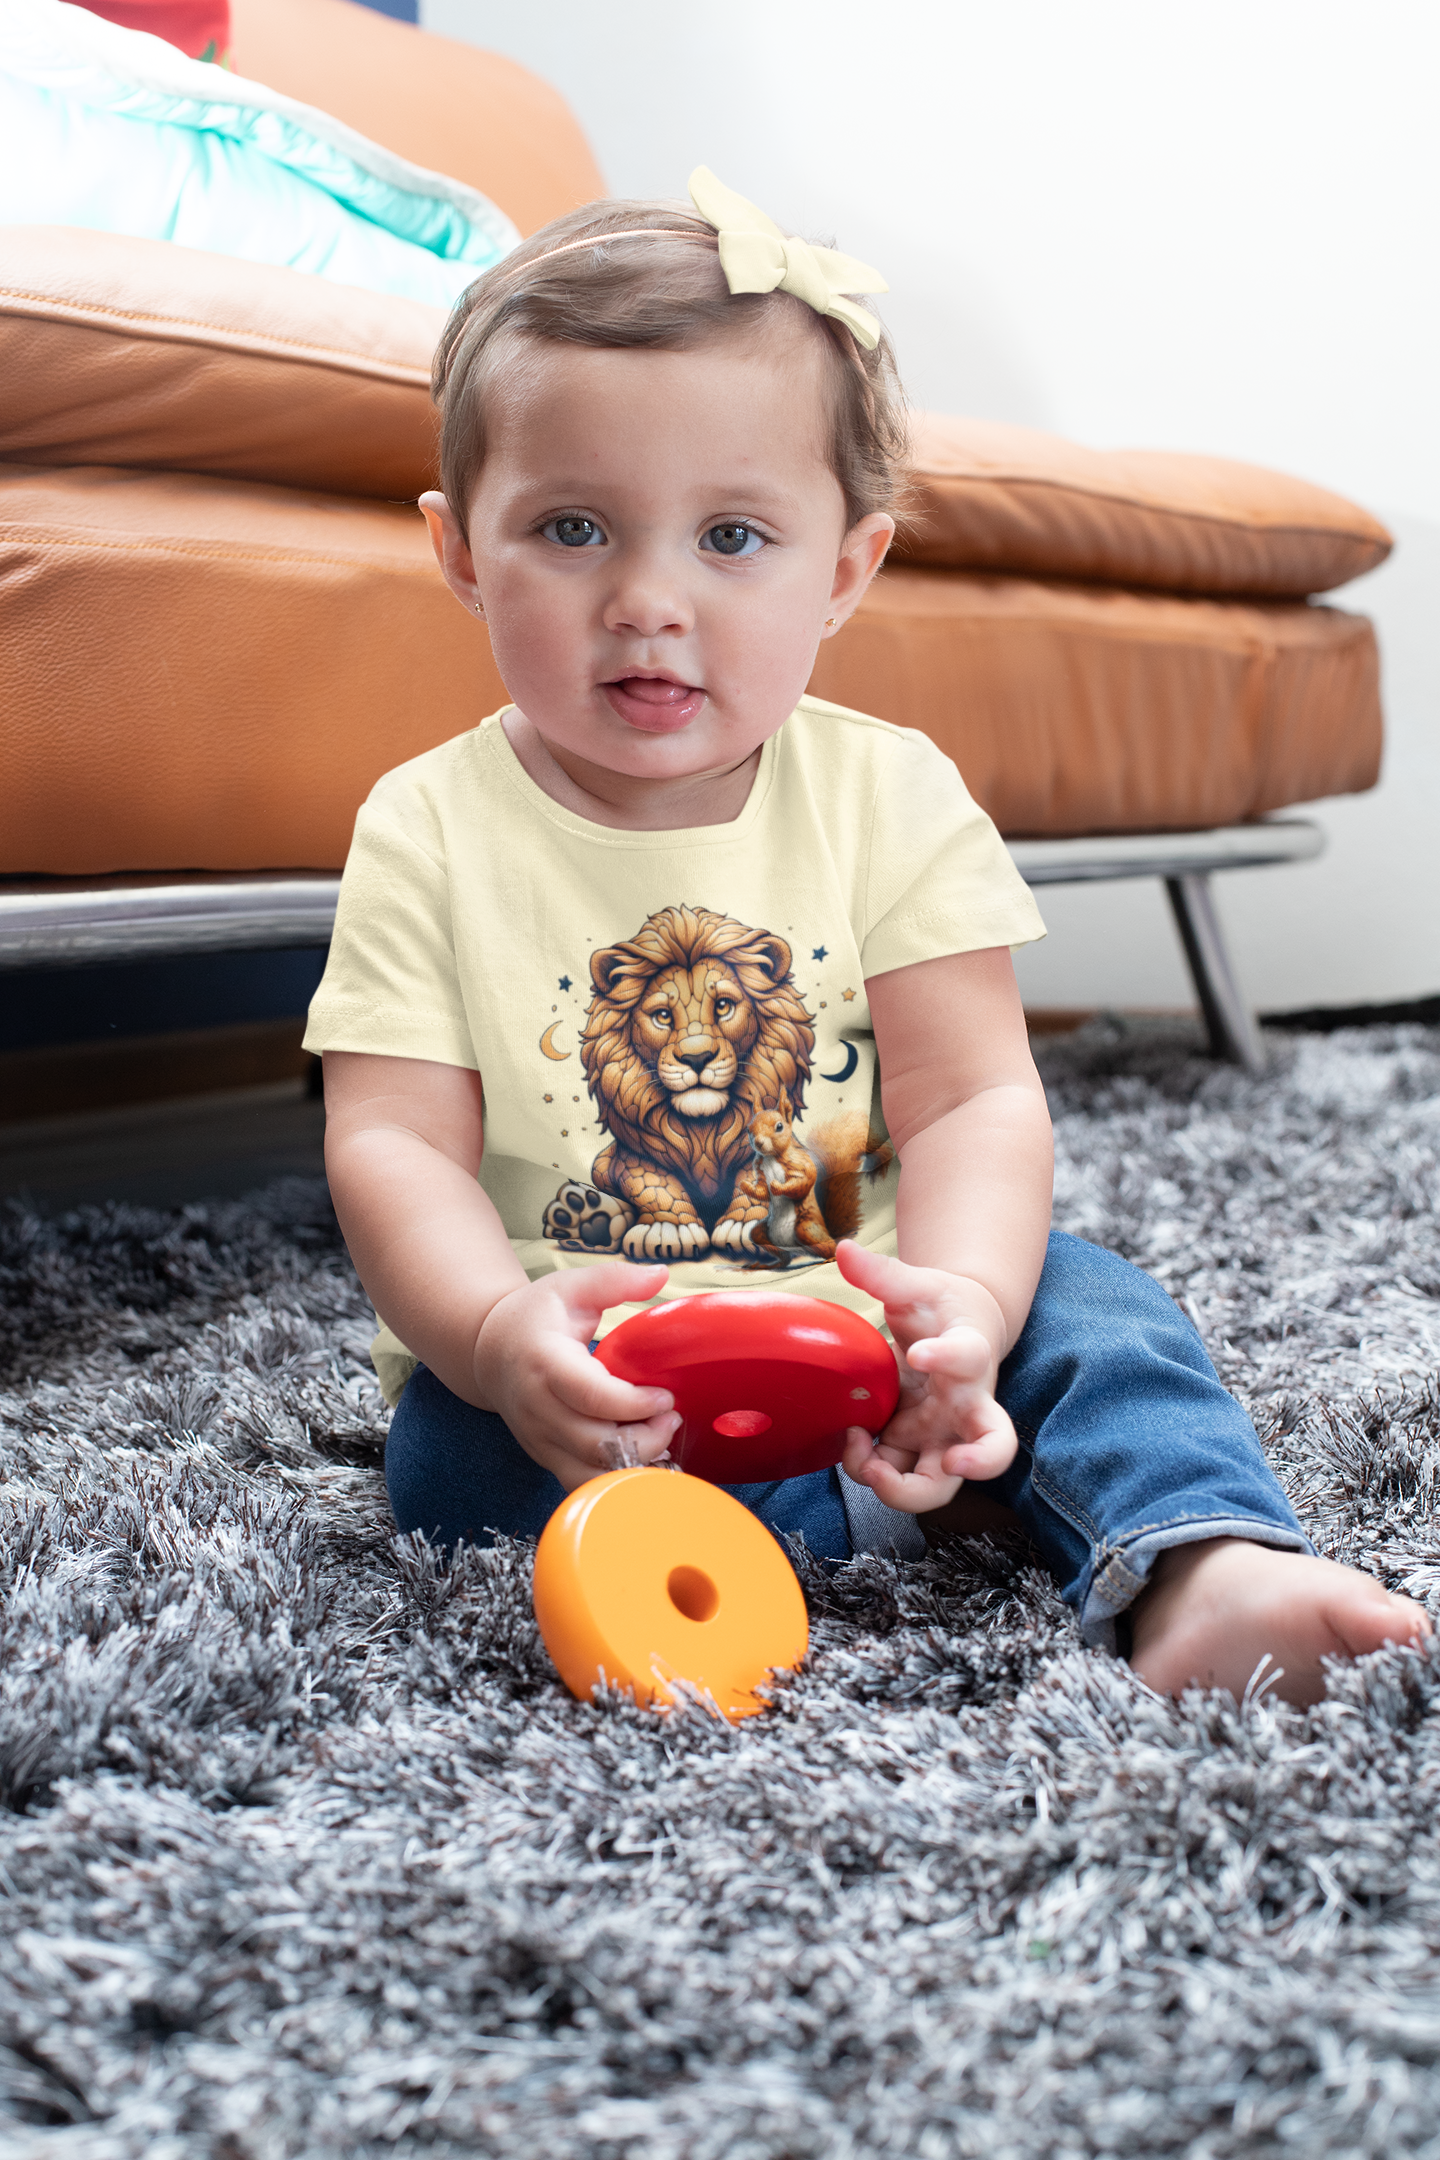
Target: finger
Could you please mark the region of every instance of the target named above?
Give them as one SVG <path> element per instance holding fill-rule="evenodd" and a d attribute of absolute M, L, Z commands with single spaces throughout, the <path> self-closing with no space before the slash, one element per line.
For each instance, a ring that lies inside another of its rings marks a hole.
<path fill-rule="evenodd" d="M 916 1396 L 902 1396 L 900 1405 L 880 1436 L 882 1445 L 903 1455 L 916 1456 L 928 1449 L 938 1449 L 972 1438 L 968 1425 L 954 1414 L 955 1406 L 927 1394 Z"/>
<path fill-rule="evenodd" d="M 993 1355 L 982 1333 L 967 1326 L 915 1345 L 914 1369 L 919 1377 L 918 1391 L 903 1398 L 900 1410 L 922 1415 L 931 1431 L 944 1424 L 955 1439 L 976 1440 L 998 1422 L 1008 1422 L 994 1395 L 995 1372 Z"/>
<path fill-rule="evenodd" d="M 956 1476 L 963 1482 L 986 1483 L 1000 1476 L 1011 1466 L 1017 1450 L 1014 1436 L 997 1433 L 982 1442 L 962 1444 L 946 1448 L 940 1458 L 942 1474 Z"/>
<path fill-rule="evenodd" d="M 992 1398 L 980 1430 L 964 1432 L 943 1451 L 942 1466 L 945 1473 L 976 1481 L 986 1481 L 1000 1475 L 1014 1460 L 1018 1445 L 1015 1429 L 1009 1416 Z"/>
<path fill-rule="evenodd" d="M 588 1343 L 597 1333 L 599 1321 L 606 1311 L 618 1305 L 647 1302 L 659 1293 L 668 1279 L 669 1269 L 662 1263 L 639 1265 L 625 1261 L 609 1261 L 581 1269 L 560 1271 L 549 1278 L 547 1286 L 560 1301 L 572 1323 L 577 1339 Z"/>
<path fill-rule="evenodd" d="M 536 1377 L 564 1407 L 585 1417 L 626 1423 L 646 1419 L 673 1409 L 674 1395 L 664 1388 L 630 1383 L 613 1374 L 581 1345 L 559 1339 L 547 1347 L 543 1360 L 537 1363 Z"/>
<path fill-rule="evenodd" d="M 626 1462 L 648 1464 L 666 1453 L 682 1421 L 677 1413 L 670 1412 L 638 1421 L 622 1421 L 606 1428 L 607 1437 L 600 1442 L 598 1451 L 603 1467 L 610 1468 Z"/>
<path fill-rule="evenodd" d="M 999 1475 L 1013 1461 L 1017 1444 L 1012 1422 L 1000 1404 L 982 1386 L 940 1382 L 923 1396 L 905 1401 L 880 1436 L 882 1458 L 905 1470 L 919 1465 L 922 1457 L 933 1457 L 938 1474 L 985 1481 Z"/>
<path fill-rule="evenodd" d="M 929 1462 L 939 1473 L 946 1436 L 901 1444 L 892 1442 L 888 1427 L 885 1434 L 872 1442 L 871 1459 L 877 1459 L 903 1472 L 914 1471 L 924 1462 Z"/>
<path fill-rule="evenodd" d="M 869 1483 L 865 1474 L 877 1449 L 874 1437 L 866 1428 L 852 1427 L 847 1430 L 845 1447 L 841 1460 L 841 1466 L 849 1477 L 857 1483 Z"/>
<path fill-rule="evenodd" d="M 953 1307 L 953 1280 L 934 1270 L 916 1268 L 889 1255 L 876 1253 L 848 1239 L 837 1247 L 837 1262 L 845 1279 L 883 1303 L 887 1323 L 901 1351 L 908 1355 L 909 1343 L 934 1336 Z"/>
<path fill-rule="evenodd" d="M 906 1347 L 906 1359 L 915 1371 L 967 1383 L 980 1383 L 988 1377 L 993 1361 L 992 1347 L 981 1330 L 967 1322 L 953 1324 L 937 1335 L 921 1338 Z"/>
<path fill-rule="evenodd" d="M 888 1433 L 877 1439 L 862 1428 L 851 1428 L 843 1461 L 848 1472 L 854 1476 L 857 1470 L 867 1472 L 875 1466 L 893 1470 L 904 1476 L 914 1475 L 939 1479 L 946 1475 L 943 1459 L 945 1451 L 941 1443 L 931 1442 L 919 1448 L 903 1448 L 889 1445 Z"/>
<path fill-rule="evenodd" d="M 665 1454 L 683 1424 L 683 1419 L 678 1412 L 666 1412 L 642 1421 L 617 1424 L 616 1431 L 621 1450 L 632 1447 L 638 1451 L 640 1461 L 650 1462 Z"/>
<path fill-rule="evenodd" d="M 915 1468 L 903 1469 L 887 1460 L 884 1448 L 873 1448 L 868 1454 L 857 1444 L 847 1446 L 844 1465 L 852 1479 L 869 1487 L 884 1504 L 904 1513 L 923 1513 L 945 1504 L 959 1490 L 962 1479 L 944 1474 L 937 1456 L 929 1455 L 915 1459 Z"/>
<path fill-rule="evenodd" d="M 836 1262 L 844 1279 L 880 1301 L 888 1310 L 893 1306 L 898 1309 L 908 1306 L 922 1291 L 915 1278 L 921 1272 L 891 1256 L 877 1253 L 850 1238 L 837 1244 Z"/>
<path fill-rule="evenodd" d="M 567 1491 L 627 1461 L 641 1465 L 652 1463 L 665 1453 L 680 1421 L 674 1413 L 650 1420 L 621 1423 L 579 1419 L 562 1419 L 552 1422 L 545 1431 L 532 1437 L 526 1450 L 534 1459 L 552 1472 Z"/>

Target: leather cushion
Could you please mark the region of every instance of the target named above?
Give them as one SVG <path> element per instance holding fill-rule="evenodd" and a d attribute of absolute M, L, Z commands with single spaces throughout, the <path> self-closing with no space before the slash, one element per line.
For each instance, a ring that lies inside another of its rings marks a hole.
<path fill-rule="evenodd" d="M 88 874 L 131 869 L 330 867 L 344 862 L 356 808 L 380 772 L 476 722 L 504 700 L 482 626 L 455 602 L 436 571 L 424 522 L 415 509 L 194 476 L 93 468 L 46 472 L 0 466 L 0 601 L 8 633 L 0 647 L 0 703 L 6 714 L 6 785 L 0 792 L 0 871 Z"/>
<path fill-rule="evenodd" d="M 431 481 L 437 426 L 429 395 L 429 363 L 445 317 L 441 309 L 296 272 L 149 240 L 67 227 L 0 226 L 0 457 L 49 464 L 110 463 L 194 471 L 381 497 L 413 497 Z"/>
<path fill-rule="evenodd" d="M 82 467 L 53 472 L 0 466 L 0 592 L 8 633 L 0 649 L 0 695 L 6 715 L 6 787 L 0 791 L 0 872 L 94 874 L 134 869 L 331 867 L 344 861 L 356 807 L 380 773 L 472 724 L 504 700 L 483 627 L 454 602 L 435 569 L 423 523 L 414 509 L 191 475 Z M 949 753 L 1004 831 L 1049 834 L 1209 826 L 1373 783 L 1381 745 L 1376 650 L 1369 622 L 1326 607 L 1192 600 L 998 577 L 889 569 L 840 636 L 823 644 L 811 687 L 820 695 L 925 731 Z"/>
<path fill-rule="evenodd" d="M 0 457 L 56 464 L 113 463 L 200 472 L 388 498 L 412 498 L 433 481 L 437 422 L 428 395 L 430 361 L 444 312 L 294 272 L 151 241 L 61 227 L 0 227 Z M 1161 452 L 1097 453 L 1054 437 L 996 423 L 918 414 L 911 514 L 896 557 L 918 563 L 1112 582 L 1176 591 L 1302 596 L 1360 574 L 1388 553 L 1389 535 L 1368 513 L 1307 483 L 1228 461 Z"/>
<path fill-rule="evenodd" d="M 1325 591 L 1375 567 L 1391 551 L 1391 537 L 1380 521 L 1340 496 L 1287 475 L 1220 458 L 1162 451 L 1095 451 L 1050 434 L 997 422 L 920 413 L 913 417 L 913 487 L 896 558 L 927 565 L 1044 575 L 1217 595 L 1297 597 Z"/>
<path fill-rule="evenodd" d="M 1213 827 L 1252 819 L 1289 804 L 1369 788 L 1377 779 L 1382 738 L 1377 644 L 1369 620 L 1324 605 L 1196 599 L 1013 578 L 893 568 L 877 579 L 860 611 L 837 637 L 822 645 L 810 686 L 817 694 L 925 731 L 955 760 L 974 794 L 1007 834 L 1045 836 Z"/>

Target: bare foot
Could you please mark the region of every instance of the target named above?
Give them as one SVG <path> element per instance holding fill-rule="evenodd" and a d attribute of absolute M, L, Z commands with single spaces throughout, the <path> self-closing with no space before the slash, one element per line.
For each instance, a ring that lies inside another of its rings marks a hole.
<path fill-rule="evenodd" d="M 1388 1593 L 1374 1578 L 1331 1561 L 1228 1537 L 1168 1549 L 1157 1562 L 1146 1590 L 1132 1609 L 1132 1667 L 1156 1691 L 1175 1695 L 1191 1684 L 1228 1689 L 1238 1701 L 1267 1651 L 1283 1672 L 1273 1692 L 1298 1707 L 1322 1700 L 1325 1690 L 1322 1657 L 1364 1655 L 1387 1643 L 1416 1644 L 1432 1633 L 1425 1610 L 1409 1598 Z"/>

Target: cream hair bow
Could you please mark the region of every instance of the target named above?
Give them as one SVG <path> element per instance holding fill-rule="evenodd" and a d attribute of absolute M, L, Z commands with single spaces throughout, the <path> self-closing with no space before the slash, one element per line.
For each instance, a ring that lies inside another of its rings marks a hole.
<path fill-rule="evenodd" d="M 697 212 L 718 232 L 720 261 L 732 294 L 767 293 L 778 288 L 802 300 L 820 314 L 842 321 L 863 347 L 874 349 L 881 330 L 874 316 L 845 297 L 852 292 L 877 293 L 889 290 L 885 280 L 868 266 L 840 252 L 788 237 L 758 208 L 722 184 L 707 168 L 700 167 L 690 176 L 689 191 Z"/>

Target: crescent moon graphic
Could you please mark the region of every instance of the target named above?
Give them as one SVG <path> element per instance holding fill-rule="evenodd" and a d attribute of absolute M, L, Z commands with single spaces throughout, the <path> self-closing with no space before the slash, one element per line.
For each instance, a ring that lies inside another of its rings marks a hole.
<path fill-rule="evenodd" d="M 854 1073 L 858 1064 L 858 1051 L 853 1041 L 848 1041 L 843 1044 L 845 1061 L 840 1071 L 831 1075 L 820 1074 L 821 1078 L 838 1084 L 848 1080 Z"/>
<path fill-rule="evenodd" d="M 552 1040 L 558 1027 L 563 1023 L 557 1021 L 551 1024 L 543 1033 L 539 1042 L 539 1047 L 544 1056 L 555 1061 L 565 1061 L 573 1053 L 560 1051 L 555 1048 Z"/>

